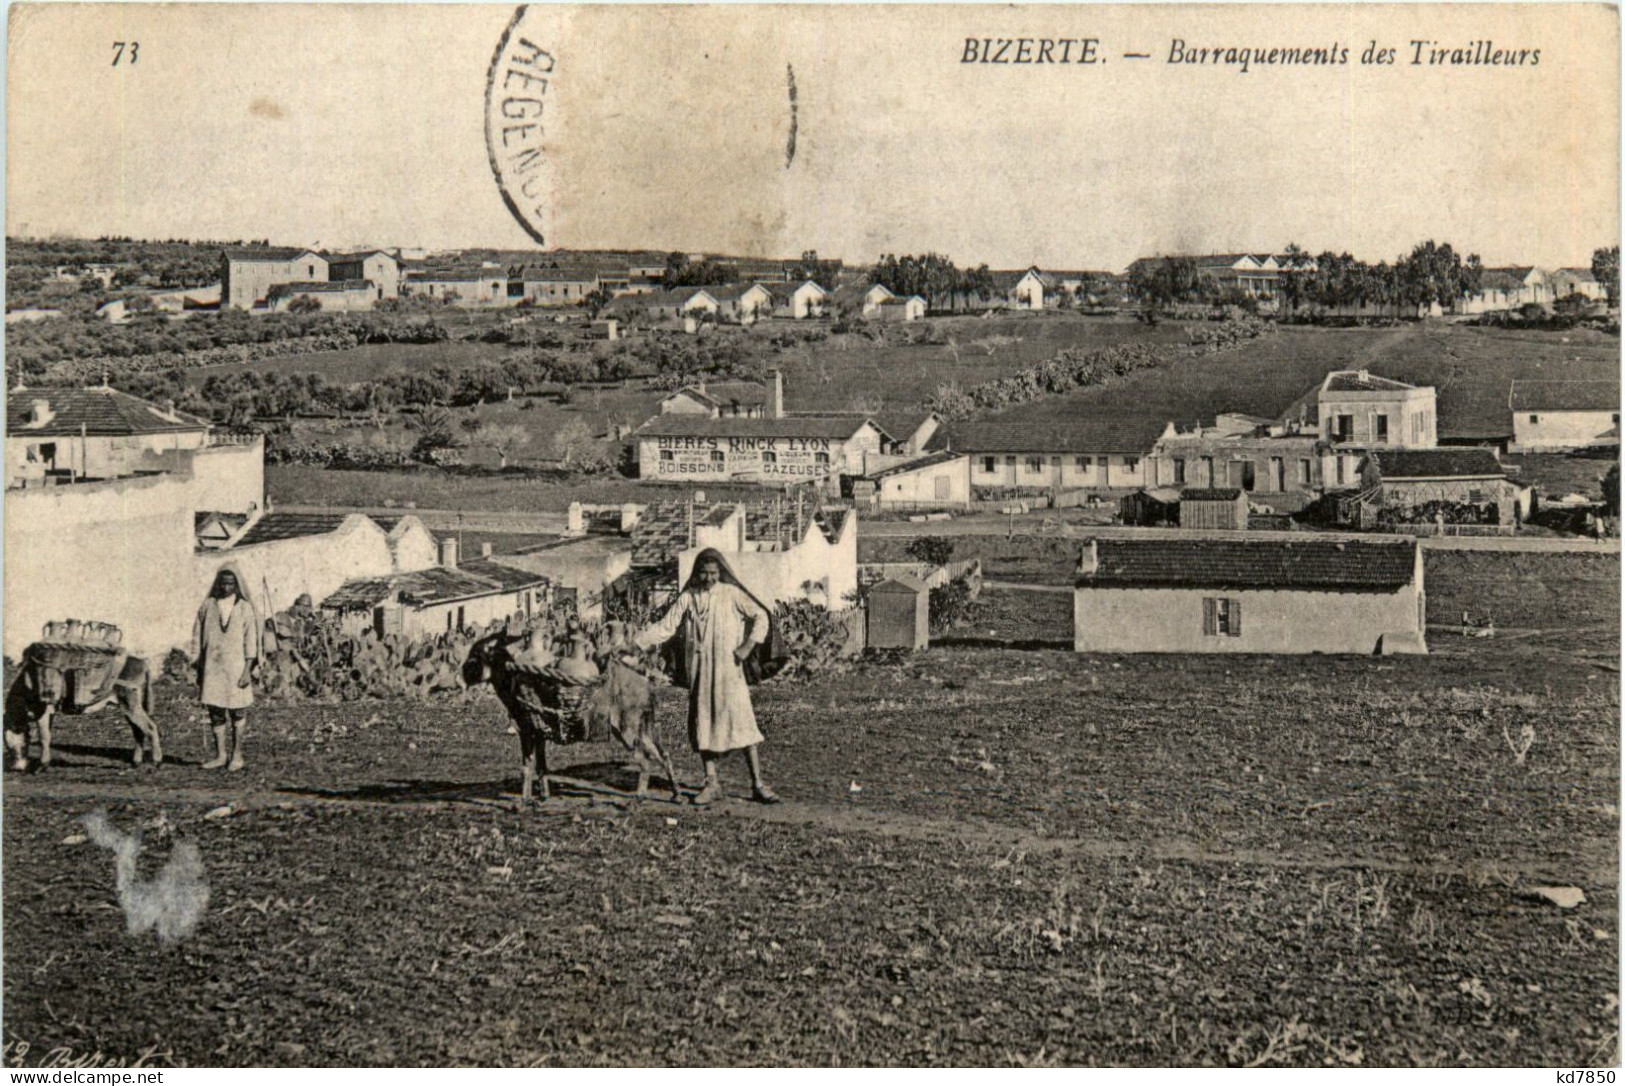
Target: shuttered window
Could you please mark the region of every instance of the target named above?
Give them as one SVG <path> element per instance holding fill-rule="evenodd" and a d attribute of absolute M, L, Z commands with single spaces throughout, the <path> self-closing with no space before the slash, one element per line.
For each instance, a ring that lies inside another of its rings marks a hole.
<path fill-rule="evenodd" d="M 1241 636 L 1241 601 L 1236 599 L 1222 598 L 1206 598 L 1203 602 L 1203 633 L 1207 636 Z"/>

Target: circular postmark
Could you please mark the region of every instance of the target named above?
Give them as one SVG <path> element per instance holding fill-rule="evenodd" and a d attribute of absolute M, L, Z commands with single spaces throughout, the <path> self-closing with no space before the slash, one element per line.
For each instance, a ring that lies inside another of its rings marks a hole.
<path fill-rule="evenodd" d="M 552 218 L 552 165 L 545 140 L 547 122 L 554 109 L 558 59 L 551 41 L 552 28 L 529 16 L 530 4 L 516 9 L 496 48 L 488 74 L 485 105 L 486 141 L 490 165 L 503 201 L 518 223 L 540 245 L 548 245 Z"/>

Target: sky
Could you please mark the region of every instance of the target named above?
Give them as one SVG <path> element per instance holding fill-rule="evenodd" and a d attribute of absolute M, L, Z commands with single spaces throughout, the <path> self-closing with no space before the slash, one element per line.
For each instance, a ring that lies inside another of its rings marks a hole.
<path fill-rule="evenodd" d="M 792 255 L 808 249 L 861 262 L 887 252 L 943 251 L 961 263 L 1118 271 L 1137 256 L 1166 252 L 1273 251 L 1290 243 L 1390 260 L 1430 237 L 1496 264 L 1578 265 L 1619 236 L 1619 33 L 1617 12 L 1601 5 L 921 6 L 532 6 L 520 28 L 555 58 L 543 103 L 541 194 L 531 201 L 549 245 Z M 498 43 L 516 10 L 502 5 L 14 5 L 9 12 L 6 167 L 8 235 L 263 238 L 289 245 L 537 248 L 503 202 L 486 149 L 486 89 Z M 1094 39 L 1103 64 L 965 64 L 967 39 Z M 1347 47 L 1346 65 L 1225 64 L 1224 48 Z M 1453 48 L 1526 52 L 1522 66 L 1414 64 L 1414 40 Z M 1219 62 L 1174 63 L 1176 44 L 1219 50 Z M 1392 65 L 1360 63 L 1371 44 L 1396 50 Z M 118 41 L 140 43 L 135 63 L 111 64 Z M 788 158 L 793 71 L 795 154 Z"/>

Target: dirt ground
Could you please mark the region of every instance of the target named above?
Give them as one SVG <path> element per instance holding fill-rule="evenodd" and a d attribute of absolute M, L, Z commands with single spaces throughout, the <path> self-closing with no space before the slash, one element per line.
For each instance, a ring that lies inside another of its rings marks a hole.
<path fill-rule="evenodd" d="M 4 794 L 5 1037 L 9 1063 L 136 1061 L 158 1064 L 828 1064 L 1599 1065 L 1617 1063 L 1619 695 L 1618 558 L 1455 555 L 1436 569 L 1430 554 L 1429 597 L 1451 610 L 1517 592 L 1547 600 L 1519 627 L 1482 641 L 1435 629 L 1429 658 L 1081 657 L 1063 649 L 1066 593 L 990 590 L 982 625 L 922 655 L 756 691 L 768 774 L 787 802 L 769 809 L 738 799 L 703 809 L 614 796 L 631 778 L 605 746 L 556 750 L 574 784 L 544 810 L 516 809 L 517 745 L 492 699 L 269 706 L 254 712 L 250 770 L 235 778 L 200 769 L 205 728 L 179 688 L 158 691 L 174 764 L 152 773 L 122 765 L 127 736 L 108 719 L 65 721 L 57 733 L 61 764 L 44 774 L 6 776 Z M 77 818 L 100 806 L 123 828 L 146 826 L 145 870 L 183 839 L 199 846 L 213 895 L 196 934 L 175 946 L 125 934 L 110 854 L 82 841 Z M 700 773 L 682 741 L 680 692 L 664 689 L 659 718 L 687 791 Z M 1587 901 L 1566 911 L 1531 896 L 1537 885 L 1580 886 Z M 729 788 L 744 793 L 742 766 L 727 765 Z"/>

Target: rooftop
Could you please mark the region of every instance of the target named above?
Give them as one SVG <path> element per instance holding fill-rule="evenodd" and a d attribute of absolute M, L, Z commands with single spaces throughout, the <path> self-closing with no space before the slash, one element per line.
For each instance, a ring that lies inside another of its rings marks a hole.
<path fill-rule="evenodd" d="M 717 381 L 696 385 L 686 386 L 671 394 L 667 399 L 684 393 L 718 404 L 766 405 L 772 401 L 772 392 L 767 385 L 755 381 Z"/>
<path fill-rule="evenodd" d="M 1509 405 L 1512 412 L 1535 411 L 1620 411 L 1620 385 L 1612 381 L 1564 380 L 1513 380 L 1509 395 Z"/>
<path fill-rule="evenodd" d="M 225 258 L 234 262 L 268 262 L 283 263 L 308 254 L 323 256 L 314 250 L 306 248 L 284 247 L 234 247 L 223 250 Z"/>
<path fill-rule="evenodd" d="M 236 546 L 240 547 L 304 537 L 329 534 L 339 529 L 349 517 L 357 514 L 339 513 L 267 513 L 260 517 L 238 541 Z"/>
<path fill-rule="evenodd" d="M 1096 539 L 1097 570 L 1092 574 L 1080 574 L 1077 583 L 1080 588 L 1159 588 L 1256 589 L 1387 592 L 1410 585 L 1416 573 L 1416 541 L 1403 541 L 1144 539 Z"/>
<path fill-rule="evenodd" d="M 1366 370 L 1346 370 L 1329 373 L 1322 384 L 1322 390 L 1330 392 L 1358 392 L 1409 391 L 1418 387 L 1395 380 L 1373 375 Z"/>
<path fill-rule="evenodd" d="M 1383 479 L 1505 477 L 1506 471 L 1493 449 L 1478 447 L 1372 451 L 1369 455 Z"/>
<path fill-rule="evenodd" d="M 1039 403 L 1017 408 L 986 418 L 952 423 L 938 429 L 927 445 L 929 452 L 947 448 L 970 454 L 1115 454 L 1140 455 L 1148 453 L 1165 429 L 1166 421 L 1150 416 L 1142 417 L 1092 413 L 1074 406 Z"/>
<path fill-rule="evenodd" d="M 117 436 L 207 430 L 211 424 L 196 416 L 157 405 L 106 386 L 87 388 L 15 388 L 7 396 L 6 435 L 16 438 L 42 436 Z M 45 405 L 44 412 L 36 412 L 37 402 Z"/>
<path fill-rule="evenodd" d="M 421 606 L 510 592 L 546 583 L 546 578 L 521 570 L 488 562 L 474 562 L 458 568 L 432 567 L 424 570 L 348 580 L 336 591 L 321 602 L 321 607 L 338 610 L 367 610 L 398 593 L 403 603 Z"/>
<path fill-rule="evenodd" d="M 966 454 L 942 450 L 873 472 L 868 477 L 872 479 L 879 479 L 892 475 L 910 472 L 953 461 Z"/>
<path fill-rule="evenodd" d="M 1180 491 L 1180 500 L 1188 502 L 1194 501 L 1233 502 L 1242 496 L 1243 491 L 1239 488 L 1191 488 Z"/>
<path fill-rule="evenodd" d="M 661 415 L 651 419 L 633 433 L 637 437 L 779 437 L 816 438 L 838 441 L 849 440 L 868 420 L 863 416 L 825 417 L 747 418 L 725 416 L 716 418 L 688 415 Z"/>

